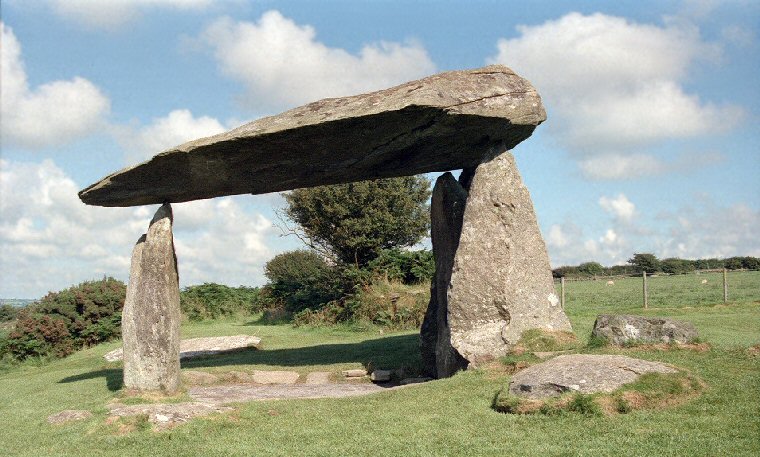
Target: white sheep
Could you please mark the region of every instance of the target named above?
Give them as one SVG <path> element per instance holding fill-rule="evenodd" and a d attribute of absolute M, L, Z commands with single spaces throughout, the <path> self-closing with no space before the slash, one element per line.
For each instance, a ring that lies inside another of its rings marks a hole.
<path fill-rule="evenodd" d="M 608 280 L 606 284 L 608 286 L 613 286 L 615 284 L 613 280 Z"/>
<path fill-rule="evenodd" d="M 708 280 L 707 279 L 703 279 L 701 282 L 701 284 L 707 284 L 708 282 Z"/>

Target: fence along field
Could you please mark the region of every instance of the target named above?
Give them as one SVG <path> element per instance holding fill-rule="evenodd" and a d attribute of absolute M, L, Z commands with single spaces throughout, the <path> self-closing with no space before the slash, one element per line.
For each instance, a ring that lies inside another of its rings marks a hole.
<path fill-rule="evenodd" d="M 647 302 L 649 308 L 672 308 L 715 305 L 724 303 L 724 273 L 720 270 L 719 271 L 695 272 L 679 275 L 666 275 L 660 274 L 647 276 Z M 565 279 L 565 306 L 585 305 L 613 312 L 629 311 L 635 312 L 644 308 L 643 280 L 641 276 L 606 277 L 601 276 L 594 278 Z M 728 303 L 740 303 L 760 301 L 760 271 L 741 271 L 727 270 L 726 275 Z M 558 296 L 562 295 L 561 280 L 555 279 L 555 285 Z"/>

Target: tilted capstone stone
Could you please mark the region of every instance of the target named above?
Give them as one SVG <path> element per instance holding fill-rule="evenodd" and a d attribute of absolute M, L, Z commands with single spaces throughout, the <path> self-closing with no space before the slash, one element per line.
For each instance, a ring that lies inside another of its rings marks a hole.
<path fill-rule="evenodd" d="M 445 72 L 380 91 L 348 97 L 321 100 L 271 117 L 263 118 L 222 134 L 189 142 L 162 152 L 148 161 L 112 174 L 79 192 L 80 199 L 86 204 L 104 206 L 129 206 L 187 201 L 236 194 L 258 194 L 307 187 L 475 167 L 498 145 L 510 149 L 528 137 L 546 117 L 540 97 L 530 83 L 504 66 L 494 65 L 476 70 Z"/>
<path fill-rule="evenodd" d="M 173 219 L 171 205 L 165 204 L 158 209 L 149 226 L 147 233 L 140 238 L 133 250 L 130 275 L 122 318 L 122 329 L 125 388 L 142 391 L 159 391 L 173 394 L 180 386 L 180 303 L 177 265 L 173 241 L 172 227 Z"/>

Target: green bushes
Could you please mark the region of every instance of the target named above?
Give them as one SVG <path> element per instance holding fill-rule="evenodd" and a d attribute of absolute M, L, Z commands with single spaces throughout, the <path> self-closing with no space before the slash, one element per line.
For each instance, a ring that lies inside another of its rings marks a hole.
<path fill-rule="evenodd" d="M 187 287 L 180 292 L 180 304 L 182 312 L 191 320 L 196 321 L 207 319 L 215 319 L 220 317 L 234 315 L 240 313 L 251 313 L 261 310 L 261 303 L 259 289 L 241 286 L 236 288 L 214 283 L 205 283 L 201 285 Z"/>
<path fill-rule="evenodd" d="M 343 296 L 345 291 L 353 286 L 353 281 L 349 272 L 344 276 L 342 269 L 330 266 L 318 255 L 312 251 L 296 250 L 277 255 L 265 265 L 265 276 L 270 280 L 266 287 L 270 300 L 270 307 L 284 306 L 286 310 L 292 313 L 296 313 L 307 308 L 320 308 L 325 304 Z"/>
<path fill-rule="evenodd" d="M 396 248 L 381 251 L 378 257 L 369 263 L 368 267 L 375 275 L 383 277 L 391 281 L 399 281 L 405 284 L 416 284 L 428 282 L 432 279 L 435 271 L 435 264 L 432 251 L 428 250 L 410 251 L 406 251 Z"/>
<path fill-rule="evenodd" d="M 48 356 L 63 357 L 82 347 L 97 344 L 120 336 L 120 321 L 126 293 L 126 286 L 120 281 L 109 277 L 102 280 L 85 282 L 59 292 L 51 292 L 36 303 L 19 312 L 15 326 L 8 336 L 4 350 L 21 360 L 29 357 Z"/>
<path fill-rule="evenodd" d="M 6 304 L 2 304 L 4 305 L 0 305 L 0 322 L 6 322 L 11 321 L 16 318 L 18 311 L 16 307 Z"/>

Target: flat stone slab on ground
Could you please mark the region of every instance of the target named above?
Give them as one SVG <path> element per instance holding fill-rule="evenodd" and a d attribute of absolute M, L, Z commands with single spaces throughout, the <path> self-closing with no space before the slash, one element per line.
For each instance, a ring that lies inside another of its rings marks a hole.
<path fill-rule="evenodd" d="M 256 348 L 260 344 L 261 339 L 257 337 L 248 335 L 237 335 L 233 336 L 211 337 L 192 338 L 182 340 L 180 346 L 180 359 L 186 359 L 242 350 L 249 348 Z M 105 359 L 110 362 L 118 361 L 123 359 L 123 348 L 118 348 L 104 355 Z"/>
<path fill-rule="evenodd" d="M 203 387 L 193 387 L 188 390 L 188 394 L 196 401 L 209 404 L 223 404 L 262 400 L 291 399 L 338 398 L 360 396 L 389 390 L 399 387 L 382 387 L 378 385 L 369 383 L 362 384 L 344 383 L 329 383 L 327 384 L 303 384 L 255 386 L 249 385 L 234 385 Z"/>
<path fill-rule="evenodd" d="M 258 370 L 253 372 L 252 377 L 252 382 L 259 384 L 293 384 L 297 382 L 300 376 L 299 373 L 291 371 L 260 371 Z"/>
<path fill-rule="evenodd" d="M 305 382 L 307 384 L 330 384 L 330 378 L 331 372 L 312 372 L 307 374 Z"/>
<path fill-rule="evenodd" d="M 75 421 L 83 420 L 92 417 L 92 412 L 85 410 L 65 410 L 58 413 L 51 415 L 47 417 L 47 422 L 51 424 L 61 424 L 70 422 Z"/>
<path fill-rule="evenodd" d="M 514 375 L 509 386 L 510 394 L 536 399 L 556 396 L 569 391 L 574 391 L 586 394 L 601 392 L 609 393 L 623 385 L 633 382 L 640 376 L 646 373 L 676 373 L 676 369 L 662 363 L 642 360 L 620 355 L 595 355 L 574 354 L 570 355 L 561 355 L 542 363 L 527 368 Z"/>
<path fill-rule="evenodd" d="M 357 378 L 367 376 L 368 372 L 364 369 L 350 369 L 348 370 L 343 370 L 342 373 L 345 377 L 350 378 Z"/>
<path fill-rule="evenodd" d="M 231 411 L 233 408 L 216 404 L 197 402 L 183 402 L 185 403 L 164 404 L 158 403 L 154 404 L 132 405 L 113 404 L 109 406 L 111 417 L 124 417 L 140 415 L 147 415 L 150 422 L 156 425 L 157 428 L 165 428 L 179 423 L 183 423 L 195 417 L 205 416 L 216 413 Z"/>
<path fill-rule="evenodd" d="M 213 374 L 201 371 L 191 370 L 186 370 L 181 372 L 182 377 L 184 382 L 191 385 L 206 385 L 213 384 L 219 381 L 219 377 Z"/>

